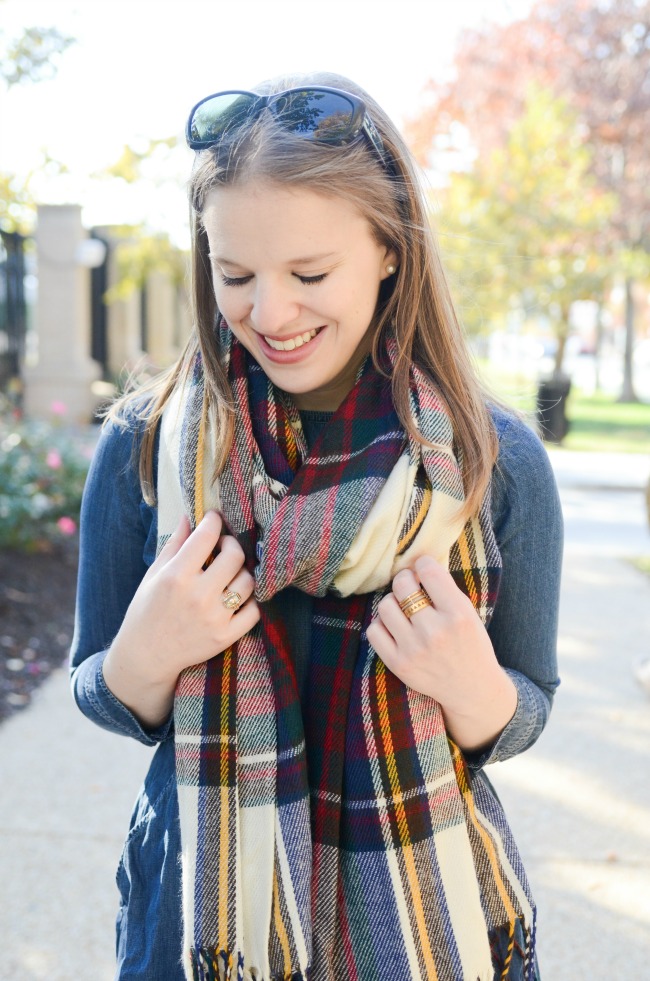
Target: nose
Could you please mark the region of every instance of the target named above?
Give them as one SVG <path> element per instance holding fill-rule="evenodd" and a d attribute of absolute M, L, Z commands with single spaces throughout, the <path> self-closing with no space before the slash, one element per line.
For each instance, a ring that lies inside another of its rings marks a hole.
<path fill-rule="evenodd" d="M 249 319 L 252 327 L 260 333 L 271 335 L 278 333 L 298 320 L 300 307 L 290 286 L 283 283 L 267 281 L 262 281 L 258 278 L 255 285 Z"/>

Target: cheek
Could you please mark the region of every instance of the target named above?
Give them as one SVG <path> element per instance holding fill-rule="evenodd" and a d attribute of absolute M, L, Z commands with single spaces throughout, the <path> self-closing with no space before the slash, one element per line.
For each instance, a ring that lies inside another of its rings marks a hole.
<path fill-rule="evenodd" d="M 369 286 L 365 284 L 361 277 L 355 277 L 344 283 L 338 284 L 327 307 L 339 320 L 344 321 L 350 325 L 358 327 L 364 322 L 366 327 L 371 320 L 375 310 L 377 301 L 377 296 Z"/>
<path fill-rule="evenodd" d="M 243 319 L 246 314 L 246 303 L 243 294 L 238 297 L 236 289 L 230 289 L 226 290 L 217 288 L 215 291 L 215 297 L 218 308 L 221 313 L 228 322 L 237 322 Z"/>

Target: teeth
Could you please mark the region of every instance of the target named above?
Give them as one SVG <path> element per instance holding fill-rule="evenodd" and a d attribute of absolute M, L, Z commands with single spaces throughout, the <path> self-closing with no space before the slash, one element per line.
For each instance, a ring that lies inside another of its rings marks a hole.
<path fill-rule="evenodd" d="M 264 338 L 271 348 L 280 351 L 291 351 L 308 343 L 319 331 L 319 329 L 315 329 L 284 341 L 281 341 L 264 336 Z"/>

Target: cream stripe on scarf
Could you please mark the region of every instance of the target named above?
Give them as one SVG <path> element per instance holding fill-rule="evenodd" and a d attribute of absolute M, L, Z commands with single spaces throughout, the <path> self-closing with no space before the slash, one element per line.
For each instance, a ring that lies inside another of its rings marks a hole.
<path fill-rule="evenodd" d="M 405 521 L 409 511 L 418 468 L 408 454 L 404 454 L 394 467 L 346 555 L 334 580 L 334 585 L 342 596 L 360 593 L 369 593 L 383 587 L 401 569 L 411 567 L 417 557 L 428 553 L 447 568 L 449 559 L 449 550 L 460 534 L 465 523 L 460 514 L 464 501 L 458 501 L 438 491 L 432 492 L 427 514 L 420 526 L 413 542 L 400 556 L 397 552 Z"/>

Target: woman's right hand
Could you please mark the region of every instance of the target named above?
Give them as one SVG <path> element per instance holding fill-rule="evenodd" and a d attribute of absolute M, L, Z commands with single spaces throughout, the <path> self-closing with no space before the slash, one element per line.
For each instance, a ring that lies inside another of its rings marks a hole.
<path fill-rule="evenodd" d="M 103 670 L 105 682 L 114 695 L 136 714 L 145 725 L 155 727 L 165 721 L 171 709 L 177 678 L 184 668 L 203 662 L 220 653 L 247 633 L 259 621 L 259 609 L 253 596 L 254 580 L 244 566 L 244 552 L 234 537 L 222 534 L 222 519 L 216 512 L 210 511 L 191 534 L 188 520 L 184 517 L 144 577 L 128 609 L 122 625 L 104 661 Z M 242 606 L 234 613 L 225 607 L 222 600 L 227 588 L 236 592 L 242 597 Z M 216 546 L 216 556 L 208 567 L 203 567 Z"/>

